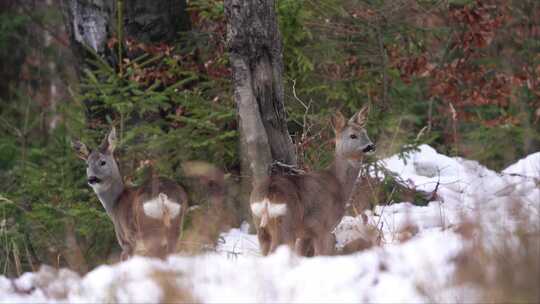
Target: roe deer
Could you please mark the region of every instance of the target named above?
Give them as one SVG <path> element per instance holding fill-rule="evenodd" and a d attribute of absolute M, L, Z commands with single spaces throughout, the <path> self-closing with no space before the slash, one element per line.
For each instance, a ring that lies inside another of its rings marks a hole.
<path fill-rule="evenodd" d="M 368 109 L 364 107 L 347 122 L 341 113 L 337 113 L 333 120 L 335 135 L 335 159 L 332 165 L 327 169 L 322 171 L 303 174 L 282 174 L 272 175 L 262 182 L 254 186 L 250 199 L 252 213 L 258 223 L 257 232 L 262 254 L 266 255 L 275 250 L 277 246 L 285 244 L 295 249 L 298 255 L 308 255 L 308 250 L 314 250 L 314 255 L 330 255 L 334 253 L 335 243 L 335 238 L 332 232 L 343 216 L 345 211 L 345 204 L 359 170 L 360 164 L 365 154 L 369 154 L 375 152 L 375 146 L 368 137 L 365 127 Z"/>
<path fill-rule="evenodd" d="M 125 186 L 116 161 L 113 154 L 117 141 L 115 128 L 113 128 L 97 150 L 90 151 L 85 144 L 78 141 L 73 141 L 72 145 L 77 155 L 87 163 L 87 181 L 98 197 L 114 225 L 117 239 L 122 249 L 121 261 L 135 254 L 158 257 L 163 257 L 175 251 L 184 214 L 187 208 L 187 195 L 183 188 L 173 181 L 162 177 L 152 177 L 139 187 L 129 187 Z"/>

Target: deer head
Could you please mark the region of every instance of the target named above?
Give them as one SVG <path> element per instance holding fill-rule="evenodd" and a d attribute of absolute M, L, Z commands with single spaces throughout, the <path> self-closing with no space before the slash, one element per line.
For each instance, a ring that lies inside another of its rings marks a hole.
<path fill-rule="evenodd" d="M 347 121 L 343 115 L 338 111 L 333 120 L 334 129 L 336 136 L 336 157 L 342 158 L 347 160 L 350 162 L 357 162 L 362 160 L 365 155 L 375 153 L 376 146 L 369 138 L 365 128 L 367 120 L 367 116 L 369 111 L 368 107 L 365 106 L 355 114 Z"/>
<path fill-rule="evenodd" d="M 109 189 L 113 184 L 117 184 L 122 182 L 121 176 L 119 172 L 118 166 L 113 154 L 116 146 L 117 140 L 115 128 L 113 127 L 109 134 L 104 139 L 98 149 L 91 150 L 83 143 L 79 141 L 72 141 L 72 146 L 78 157 L 86 161 L 87 167 L 87 183 L 93 188 L 96 193 Z"/>

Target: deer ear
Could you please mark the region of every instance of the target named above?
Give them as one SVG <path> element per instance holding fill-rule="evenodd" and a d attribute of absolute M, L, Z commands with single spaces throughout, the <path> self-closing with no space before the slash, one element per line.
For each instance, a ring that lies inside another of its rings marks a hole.
<path fill-rule="evenodd" d="M 72 140 L 71 143 L 71 145 L 75 152 L 78 157 L 86 161 L 89 155 L 89 150 L 86 145 L 78 140 Z"/>
<path fill-rule="evenodd" d="M 105 137 L 100 147 L 100 152 L 105 153 L 113 154 L 117 144 L 117 140 L 116 131 L 114 125 L 106 138 Z"/>
<path fill-rule="evenodd" d="M 335 132 L 340 132 L 345 128 L 346 124 L 346 119 L 340 111 L 338 110 L 334 116 L 332 118 L 332 124 Z"/>
<path fill-rule="evenodd" d="M 369 106 L 367 105 L 365 105 L 356 113 L 350 118 L 349 123 L 350 124 L 355 124 L 360 126 L 364 126 L 366 124 L 369 111 Z"/>

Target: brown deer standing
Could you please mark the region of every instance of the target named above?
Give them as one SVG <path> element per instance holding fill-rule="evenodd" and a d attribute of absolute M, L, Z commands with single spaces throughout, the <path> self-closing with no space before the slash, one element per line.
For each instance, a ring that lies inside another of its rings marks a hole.
<path fill-rule="evenodd" d="M 295 249 L 298 255 L 308 255 L 309 250 L 313 249 L 315 255 L 330 255 L 334 253 L 335 243 L 335 238 L 332 232 L 343 216 L 345 211 L 345 204 L 359 170 L 359 166 L 365 154 L 373 153 L 376 147 L 370 140 L 365 129 L 368 109 L 364 107 L 347 122 L 341 113 L 337 113 L 333 120 L 336 146 L 334 162 L 329 168 L 323 171 L 304 174 L 283 174 L 273 175 L 260 184 L 255 186 L 250 198 L 252 212 L 258 224 L 257 232 L 262 254 L 266 255 L 274 251 L 278 245 L 286 244 Z"/>
<path fill-rule="evenodd" d="M 78 141 L 72 142 L 72 146 L 79 157 L 87 162 L 87 180 L 99 199 L 113 223 L 118 241 L 122 249 L 121 259 L 124 260 L 133 254 L 157 257 L 164 257 L 168 254 L 175 252 L 184 214 L 187 208 L 187 195 L 183 188 L 173 181 L 162 177 L 153 177 L 138 187 L 128 187 L 124 185 L 117 163 L 113 155 L 117 140 L 114 127 L 99 148 L 90 152 L 86 145 Z"/>

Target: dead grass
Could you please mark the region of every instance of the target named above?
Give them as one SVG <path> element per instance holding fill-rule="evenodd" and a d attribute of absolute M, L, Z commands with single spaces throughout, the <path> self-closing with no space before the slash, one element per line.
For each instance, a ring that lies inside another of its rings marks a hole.
<path fill-rule="evenodd" d="M 343 248 L 339 254 L 346 255 L 351 254 L 369 249 L 375 246 L 378 246 L 379 244 L 371 239 L 362 238 L 358 238 L 346 244 Z"/>
<path fill-rule="evenodd" d="M 484 228 L 470 219 L 465 222 L 454 230 L 470 241 L 470 246 L 463 251 L 456 259 L 456 274 L 453 282 L 455 286 L 474 286 L 480 293 L 478 301 L 488 303 L 540 303 L 540 234 L 539 223 L 531 223 L 528 217 L 520 207 L 523 202 L 515 201 L 514 205 L 515 209 L 512 213 L 513 220 L 518 222 L 516 231 L 502 230 L 496 236 L 488 235 Z"/>
<path fill-rule="evenodd" d="M 46 297 L 52 300 L 66 300 L 72 286 L 72 282 L 77 281 L 81 278 L 77 273 L 67 269 L 57 269 L 43 264 L 33 277 L 29 285 L 24 285 L 15 284 L 15 281 L 12 281 L 12 286 L 16 294 L 25 295 L 32 293 L 37 289 L 41 290 Z"/>
<path fill-rule="evenodd" d="M 153 280 L 159 285 L 163 293 L 163 297 L 160 299 L 160 303 L 200 303 L 188 289 L 180 286 L 180 282 L 178 281 L 182 279 L 182 275 L 179 276 L 177 273 L 169 272 L 155 272 L 152 276 Z"/>

